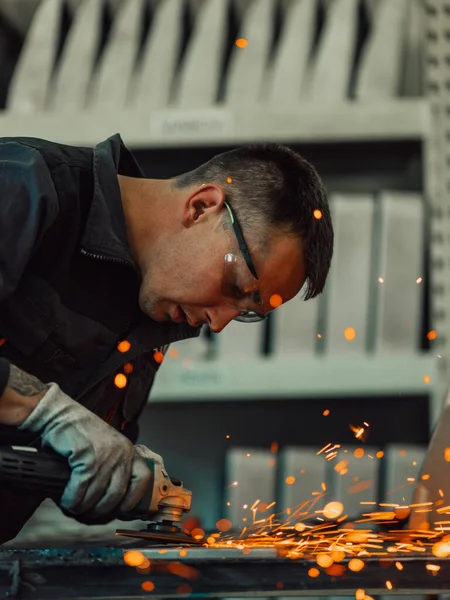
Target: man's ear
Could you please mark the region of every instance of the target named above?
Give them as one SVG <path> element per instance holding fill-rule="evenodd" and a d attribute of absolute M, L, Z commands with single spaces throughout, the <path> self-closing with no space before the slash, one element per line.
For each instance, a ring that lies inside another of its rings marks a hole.
<path fill-rule="evenodd" d="M 196 223 L 201 221 L 208 217 L 219 213 L 222 209 L 226 198 L 224 189 L 220 186 L 215 184 L 203 184 L 193 190 L 185 200 L 183 207 L 183 214 L 182 221 L 184 226 L 189 227 Z"/>

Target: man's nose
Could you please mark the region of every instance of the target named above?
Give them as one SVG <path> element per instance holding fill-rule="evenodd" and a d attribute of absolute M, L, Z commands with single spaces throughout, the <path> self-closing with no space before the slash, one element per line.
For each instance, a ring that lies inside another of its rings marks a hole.
<path fill-rule="evenodd" d="M 215 333 L 220 333 L 225 327 L 229 323 L 243 311 L 226 305 L 223 305 L 213 309 L 209 309 L 208 312 L 210 319 L 210 329 Z"/>

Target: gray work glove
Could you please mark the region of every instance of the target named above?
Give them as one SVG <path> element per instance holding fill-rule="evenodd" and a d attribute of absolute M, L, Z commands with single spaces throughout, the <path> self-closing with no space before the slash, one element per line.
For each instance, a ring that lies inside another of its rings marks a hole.
<path fill-rule="evenodd" d="M 36 407 L 20 427 L 41 434 L 43 448 L 50 447 L 59 454 L 67 458 L 72 471 L 71 476 L 60 501 L 61 508 L 69 514 L 87 516 L 89 521 L 112 519 L 120 512 L 126 513 L 133 510 L 142 498 L 151 482 L 152 475 L 142 455 L 162 462 L 162 458 L 143 446 L 134 446 L 128 439 L 90 411 L 64 393 L 56 383 L 51 383 L 48 391 Z"/>

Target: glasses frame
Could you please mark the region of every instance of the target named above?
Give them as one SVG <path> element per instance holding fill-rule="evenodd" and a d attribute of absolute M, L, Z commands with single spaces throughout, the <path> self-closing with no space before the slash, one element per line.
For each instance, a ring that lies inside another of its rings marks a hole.
<path fill-rule="evenodd" d="M 259 279 L 247 245 L 245 241 L 244 237 L 237 218 L 234 212 L 228 203 L 224 202 L 225 206 L 228 211 L 230 218 L 233 230 L 243 257 L 250 272 L 255 279 L 259 282 Z M 239 315 L 233 319 L 240 322 L 257 322 L 266 320 L 268 315 L 264 313 L 258 313 L 254 311 L 247 311 L 243 310 L 241 315 Z"/>

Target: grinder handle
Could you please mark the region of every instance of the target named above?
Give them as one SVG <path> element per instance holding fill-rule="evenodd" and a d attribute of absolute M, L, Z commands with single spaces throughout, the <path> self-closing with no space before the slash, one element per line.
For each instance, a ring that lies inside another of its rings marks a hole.
<path fill-rule="evenodd" d="M 57 501 L 61 496 L 70 478 L 71 470 L 66 459 L 52 451 L 33 451 L 35 449 L 13 446 L 0 447 L 0 483 L 2 487 L 18 489 L 31 492 L 38 491 Z"/>

